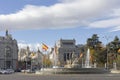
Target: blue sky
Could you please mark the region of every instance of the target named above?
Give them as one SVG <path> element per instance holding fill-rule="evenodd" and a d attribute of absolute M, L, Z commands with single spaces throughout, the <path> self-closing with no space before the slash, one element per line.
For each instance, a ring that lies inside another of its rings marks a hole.
<path fill-rule="evenodd" d="M 45 6 L 49 6 L 54 4 L 59 1 L 55 0 L 2 0 L 0 3 L 0 13 L 3 14 L 8 14 L 16 12 L 23 8 L 25 5 L 36 5 L 40 6 L 44 5 Z"/>
<path fill-rule="evenodd" d="M 64 39 L 76 39 L 76 43 L 79 44 L 85 44 L 87 39 L 88 38 L 89 38 L 94 34 L 98 34 L 98 35 L 103 43 L 106 44 L 107 40 L 102 37 L 106 36 L 109 37 L 109 41 L 113 40 L 114 36 L 116 36 L 120 37 L 120 32 L 119 34 L 120 26 L 120 7 L 119 5 L 120 1 L 118 0 L 2 0 L 0 3 L 0 24 L 1 28 L 0 35 L 4 36 L 5 32 L 3 32 L 7 29 L 9 30 L 13 37 L 14 38 L 18 40 L 18 43 L 20 47 L 26 47 L 24 46 L 28 45 L 31 47 L 40 47 L 42 42 L 48 45 L 49 46 L 54 46 L 55 42 L 61 38 Z"/>

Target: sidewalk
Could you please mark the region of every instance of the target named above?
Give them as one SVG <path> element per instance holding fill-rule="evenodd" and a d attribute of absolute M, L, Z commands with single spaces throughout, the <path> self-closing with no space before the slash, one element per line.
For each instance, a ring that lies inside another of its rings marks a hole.
<path fill-rule="evenodd" d="M 120 70 L 111 69 L 110 72 L 113 73 L 120 73 Z"/>

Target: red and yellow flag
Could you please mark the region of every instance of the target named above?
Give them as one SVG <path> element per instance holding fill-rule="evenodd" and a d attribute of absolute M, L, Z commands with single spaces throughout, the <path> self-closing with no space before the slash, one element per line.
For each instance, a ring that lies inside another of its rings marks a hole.
<path fill-rule="evenodd" d="M 48 46 L 43 43 L 42 44 L 42 49 L 46 51 L 48 50 Z"/>
<path fill-rule="evenodd" d="M 83 53 L 81 53 L 80 56 L 81 59 L 83 57 Z"/>

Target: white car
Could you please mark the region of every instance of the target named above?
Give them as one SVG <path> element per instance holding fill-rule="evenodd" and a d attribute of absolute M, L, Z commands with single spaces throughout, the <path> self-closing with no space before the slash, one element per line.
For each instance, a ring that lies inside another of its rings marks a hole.
<path fill-rule="evenodd" d="M 14 70 L 12 69 L 4 69 L 6 70 L 2 69 L 0 71 L 1 74 L 7 74 L 14 73 Z"/>
<path fill-rule="evenodd" d="M 5 70 L 9 72 L 7 73 L 12 73 L 16 72 L 12 69 L 7 69 Z"/>
<path fill-rule="evenodd" d="M 3 74 L 8 74 L 10 73 L 6 70 L 0 70 L 0 73 Z"/>

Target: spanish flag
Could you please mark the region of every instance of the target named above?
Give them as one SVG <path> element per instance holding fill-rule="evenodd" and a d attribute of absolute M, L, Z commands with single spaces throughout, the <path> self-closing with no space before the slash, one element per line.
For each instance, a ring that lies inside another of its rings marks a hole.
<path fill-rule="evenodd" d="M 48 46 L 43 43 L 42 44 L 42 49 L 46 51 L 48 50 Z"/>
<path fill-rule="evenodd" d="M 83 57 L 83 53 L 81 53 L 80 56 L 81 59 Z"/>

